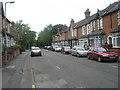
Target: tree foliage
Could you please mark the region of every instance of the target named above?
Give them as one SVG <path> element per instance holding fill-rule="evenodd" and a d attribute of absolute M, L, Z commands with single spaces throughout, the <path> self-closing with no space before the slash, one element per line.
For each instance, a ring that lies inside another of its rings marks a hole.
<path fill-rule="evenodd" d="M 52 25 L 50 24 L 51 25 L 47 25 L 44 29 L 44 30 L 39 33 L 38 36 L 37 42 L 38 46 L 42 47 L 41 46 L 51 45 L 52 37 L 52 32 L 51 34 L 52 30 Z"/>
<path fill-rule="evenodd" d="M 19 39 L 18 44 L 20 44 L 23 50 L 30 48 L 31 46 L 35 46 L 36 44 L 36 32 L 35 31 L 31 31 L 31 30 L 28 24 L 24 24 L 22 20 L 20 20 L 15 23 L 16 30 L 18 30 L 20 38 L 20 41 Z"/>
<path fill-rule="evenodd" d="M 62 30 L 66 28 L 67 28 L 67 26 L 62 24 L 57 24 L 53 26 L 52 29 L 52 35 L 53 35 L 57 34 L 58 30 Z"/>
<path fill-rule="evenodd" d="M 52 25 L 51 23 L 50 25 L 48 25 L 39 33 L 37 41 L 38 46 L 46 46 L 51 45 L 52 41 L 52 35 L 54 35 L 58 33 L 58 29 L 61 30 L 66 29 L 67 26 L 62 24 L 58 24 L 53 26 Z"/>

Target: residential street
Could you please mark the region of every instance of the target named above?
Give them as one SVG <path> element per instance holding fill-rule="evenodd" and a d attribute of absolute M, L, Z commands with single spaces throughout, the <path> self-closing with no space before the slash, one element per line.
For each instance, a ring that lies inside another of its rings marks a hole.
<path fill-rule="evenodd" d="M 42 49 L 42 56 L 31 57 L 30 55 L 30 51 L 23 52 L 22 54 L 18 56 L 13 60 L 10 61 L 7 66 L 4 67 L 2 72 L 3 84 L 3 88 L 32 88 L 35 84 L 36 88 L 118 88 L 118 62 L 100 62 L 92 60 L 89 60 L 85 57 L 79 57 L 73 56 L 69 54 L 62 54 L 58 52 L 55 52 Z"/>

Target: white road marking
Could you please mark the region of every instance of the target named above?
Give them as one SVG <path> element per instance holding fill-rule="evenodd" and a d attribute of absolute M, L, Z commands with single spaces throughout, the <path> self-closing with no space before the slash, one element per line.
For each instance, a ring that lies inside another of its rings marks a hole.
<path fill-rule="evenodd" d="M 75 88 L 86 88 L 82 86 L 78 87 Z"/>
<path fill-rule="evenodd" d="M 5 68 L 11 68 L 12 69 L 16 67 L 14 66 L 8 66 Z"/>
<path fill-rule="evenodd" d="M 59 70 L 61 68 L 57 66 L 56 66 Z"/>
<path fill-rule="evenodd" d="M 119 68 L 116 66 L 111 66 L 114 68 Z"/>

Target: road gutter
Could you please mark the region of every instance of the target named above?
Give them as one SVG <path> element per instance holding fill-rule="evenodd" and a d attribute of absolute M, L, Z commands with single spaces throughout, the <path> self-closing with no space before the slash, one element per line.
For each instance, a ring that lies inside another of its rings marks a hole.
<path fill-rule="evenodd" d="M 32 83 L 32 88 L 36 88 L 35 81 L 34 73 L 31 61 L 30 59 L 31 72 L 32 74 L 32 79 L 33 85 Z"/>

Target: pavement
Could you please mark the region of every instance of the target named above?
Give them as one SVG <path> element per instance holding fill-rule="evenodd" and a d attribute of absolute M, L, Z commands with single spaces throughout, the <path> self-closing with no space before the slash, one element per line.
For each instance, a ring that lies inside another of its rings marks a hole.
<path fill-rule="evenodd" d="M 25 83 L 22 84 L 23 81 L 26 81 L 22 79 L 25 77 L 25 72 L 24 71 L 26 64 L 27 59 L 26 58 L 28 54 L 29 56 L 29 51 L 28 50 L 25 52 L 21 52 L 23 53 L 19 55 L 12 60 L 7 63 L 6 66 L 3 66 L 2 71 L 2 88 L 20 88 L 21 86 L 25 87 L 32 87 L 30 86 L 32 84 L 28 83 L 31 84 L 28 86 L 27 85 L 29 84 L 23 84 Z M 27 77 L 31 78 L 30 75 Z"/>

